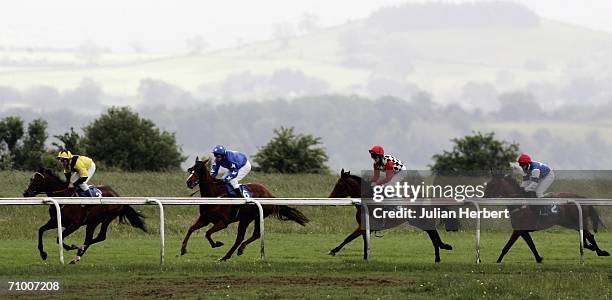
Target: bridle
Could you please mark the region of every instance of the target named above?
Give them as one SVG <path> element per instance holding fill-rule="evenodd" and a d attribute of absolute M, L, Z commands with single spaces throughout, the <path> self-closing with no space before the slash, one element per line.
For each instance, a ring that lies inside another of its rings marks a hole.
<path fill-rule="evenodd" d="M 58 193 L 63 191 L 68 190 L 68 187 L 63 188 L 58 190 L 46 192 L 44 191 L 40 191 L 32 190 L 29 186 L 28 189 L 26 191 L 31 193 L 35 195 L 43 194 L 48 193 L 55 194 L 53 193 Z M 39 175 L 43 178 L 43 181 L 46 178 L 44 174 L 40 172 L 37 171 L 34 175 L 32 179 L 36 176 Z"/>

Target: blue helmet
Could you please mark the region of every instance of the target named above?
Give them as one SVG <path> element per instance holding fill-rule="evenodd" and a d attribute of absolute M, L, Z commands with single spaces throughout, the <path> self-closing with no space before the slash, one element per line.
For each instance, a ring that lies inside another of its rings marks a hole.
<path fill-rule="evenodd" d="M 211 152 L 215 155 L 221 155 L 225 156 L 227 151 L 226 148 L 222 145 L 218 145 L 213 148 L 213 152 Z"/>

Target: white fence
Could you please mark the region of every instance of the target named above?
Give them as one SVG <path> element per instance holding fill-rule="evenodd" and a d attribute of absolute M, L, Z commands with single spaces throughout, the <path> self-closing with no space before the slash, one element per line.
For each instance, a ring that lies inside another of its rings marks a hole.
<path fill-rule="evenodd" d="M 440 206 L 445 205 L 454 206 L 468 204 L 475 206 L 476 210 L 480 213 L 480 205 L 502 206 L 509 205 L 521 205 L 534 204 L 534 199 L 501 198 L 489 199 L 467 199 L 462 202 L 446 199 L 421 199 L 417 202 L 409 202 L 405 200 L 391 200 L 387 199 L 383 202 L 377 203 L 370 200 L 366 201 L 356 198 L 256 198 L 251 199 L 233 198 L 198 198 L 152 197 L 82 198 L 47 198 L 0 198 L 0 205 L 55 205 L 57 214 L 59 256 L 60 264 L 64 263 L 60 205 L 71 204 L 102 204 L 155 205 L 159 208 L 160 228 L 160 263 L 164 263 L 165 252 L 164 213 L 164 205 L 237 205 L 252 204 L 257 205 L 259 211 L 260 233 L 260 257 L 265 260 L 263 205 L 323 206 L 362 206 L 364 213 L 368 214 L 368 205 L 433 205 Z M 580 264 L 584 264 L 584 258 L 582 205 L 608 206 L 612 205 L 612 199 L 597 199 L 541 198 L 536 200 L 538 205 L 549 204 L 563 204 L 570 203 L 577 206 L 579 223 L 579 243 L 580 255 L 579 260 Z M 476 263 L 480 263 L 480 249 L 481 227 L 479 216 L 476 220 L 476 237 L 475 241 Z M 365 218 L 366 240 L 366 259 L 370 254 L 370 229 L 369 218 Z"/>

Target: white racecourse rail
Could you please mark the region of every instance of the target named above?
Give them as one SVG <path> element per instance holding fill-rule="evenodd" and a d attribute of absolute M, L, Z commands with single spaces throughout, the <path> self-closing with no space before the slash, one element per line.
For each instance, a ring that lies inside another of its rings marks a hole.
<path fill-rule="evenodd" d="M 43 198 L 0 198 L 0 205 L 52 205 L 56 207 L 58 227 L 58 246 L 60 264 L 64 263 L 60 205 L 69 204 L 98 204 L 157 205 L 159 209 L 160 227 L 160 263 L 164 263 L 165 249 L 164 216 L 164 205 L 235 205 L 254 204 L 259 208 L 260 236 L 260 258 L 265 259 L 264 244 L 264 222 L 262 205 L 326 206 L 362 206 L 364 213 L 368 214 L 368 205 L 434 205 L 438 206 L 445 205 L 454 206 L 468 204 L 474 205 L 477 211 L 480 211 L 480 205 L 521 205 L 532 204 L 534 199 L 522 198 L 507 198 L 467 199 L 462 202 L 455 201 L 451 199 L 421 199 L 417 202 L 411 202 L 404 200 L 391 200 L 387 199 L 383 202 L 363 201 L 358 198 L 253 198 L 249 199 L 237 198 L 188 198 L 166 197 L 126 197 L 74 198 L 47 197 Z M 607 206 L 612 205 L 612 199 L 591 199 L 579 198 L 575 199 L 562 198 L 537 199 L 537 205 L 570 203 L 576 205 L 578 209 L 579 225 L 580 264 L 584 263 L 582 210 L 581 205 Z M 480 263 L 480 218 L 476 222 L 476 263 Z M 367 247 L 366 258 L 370 256 L 370 230 L 369 218 L 365 218 L 366 237 L 365 242 Z"/>

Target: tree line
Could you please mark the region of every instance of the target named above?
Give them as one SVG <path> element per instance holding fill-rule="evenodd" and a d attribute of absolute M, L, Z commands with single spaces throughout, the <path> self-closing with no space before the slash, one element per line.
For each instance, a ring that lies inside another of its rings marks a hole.
<path fill-rule="evenodd" d="M 52 136 L 56 140 L 51 143 L 51 148 L 47 147 L 47 122 L 43 119 L 35 119 L 28 124 L 26 130 L 22 119 L 17 116 L 10 116 L 0 120 L 0 170 L 32 170 L 41 165 L 48 166 L 55 164 L 55 156 L 59 150 L 68 150 L 75 154 L 86 155 L 93 158 L 101 168 L 129 171 L 154 171 L 177 170 L 186 157 L 176 141 L 175 134 L 160 129 L 150 120 L 143 118 L 127 107 L 111 107 L 104 113 L 84 127 L 81 135 L 72 127 L 65 133 Z M 268 143 L 260 147 L 252 157 L 258 170 L 269 173 L 330 173 L 327 163 L 329 157 L 319 137 L 308 134 L 298 134 L 293 127 L 281 127 L 273 130 L 274 136 Z M 429 167 L 435 171 L 457 171 L 461 170 L 506 169 L 518 154 L 518 145 L 496 139 L 493 133 L 475 132 L 471 135 L 451 140 L 454 145 L 451 150 L 432 156 L 433 164 Z"/>

